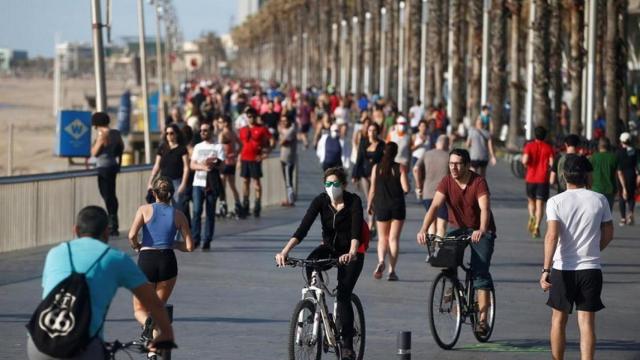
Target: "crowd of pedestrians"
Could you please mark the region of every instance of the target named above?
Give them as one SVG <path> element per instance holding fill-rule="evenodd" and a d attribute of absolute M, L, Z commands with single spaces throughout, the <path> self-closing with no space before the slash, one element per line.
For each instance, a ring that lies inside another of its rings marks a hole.
<path fill-rule="evenodd" d="M 386 270 L 388 281 L 396 281 L 401 237 L 412 187 L 425 212 L 416 240 L 424 245 L 428 234 L 444 235 L 471 231 L 471 260 L 480 316 L 475 332 L 487 332 L 486 313 L 493 283 L 490 266 L 497 234 L 486 176 L 488 166 L 497 163 L 492 135 L 494 126 L 488 107 L 484 107 L 464 138 L 453 132 L 442 104 L 426 108 L 418 101 L 405 114 L 390 100 L 362 94 L 341 96 L 330 86 L 324 90 L 285 88 L 274 83 L 264 86 L 256 82 L 226 81 L 188 81 L 182 85 L 179 100 L 162 126 L 162 137 L 148 184 L 148 203 L 138 209 L 128 236 L 133 249 L 139 252 L 138 263 L 161 303 L 166 303 L 176 283 L 178 268 L 174 251 L 210 250 L 214 239 L 216 216 L 234 216 L 240 220 L 261 216 L 263 192 L 263 162 L 274 150 L 279 152 L 285 195 L 281 206 L 296 207 L 295 172 L 299 153 L 312 147 L 323 173 L 324 192 L 313 199 L 297 230 L 276 258 L 277 265 L 284 265 L 288 253 L 305 238 L 317 216 L 321 217 L 323 244 L 347 265 L 338 271 L 338 306 L 342 339 L 348 356 L 351 346 L 353 315 L 349 297 L 364 267 L 364 252 L 360 246 L 364 232 L 377 239 L 377 260 L 372 277 L 380 280 Z M 638 155 L 628 132 L 620 136 L 621 147 L 614 152 L 606 137 L 599 140 L 597 152 L 581 156 L 580 137 L 569 134 L 564 141 L 565 152 L 559 155 L 547 141 L 547 129 L 539 127 L 534 130 L 535 139 L 524 146 L 522 160 L 527 169 L 528 230 L 535 239 L 540 236 L 545 208 L 548 226 L 541 288 L 551 289 L 549 305 L 553 307 L 552 342 L 554 353 L 563 351 L 563 333 L 567 314 L 576 301 L 581 326 L 592 332 L 593 313 L 602 307 L 597 282 L 594 289 L 575 290 L 580 276 L 596 277 L 566 272 L 587 270 L 562 258 L 572 251 L 580 253 L 584 247 L 597 258 L 611 238 L 594 234 L 573 244 L 567 231 L 583 225 L 574 223 L 569 211 L 587 211 L 564 192 L 585 193 L 600 211 L 589 227 L 611 222 L 611 212 L 616 195 L 620 196 L 620 225 L 632 225 L 638 176 Z M 91 153 L 98 158 L 99 188 L 105 201 L 111 233 L 116 236 L 118 227 L 115 181 L 123 146 L 119 133 L 109 127 L 108 114 L 95 113 L 92 121 L 99 134 Z M 163 318 L 155 326 L 149 319 L 157 316 L 157 303 L 148 299 L 149 293 L 135 290 L 141 281 L 136 278 L 125 285 L 134 291 L 134 314 L 151 339 L 155 328 L 167 333 Z M 104 228 L 77 233 L 101 239 Z M 362 196 L 346 190 L 350 179 Z M 556 184 L 560 195 L 550 198 L 551 187 Z M 238 170 L 242 186 L 239 192 L 234 183 Z M 589 270 L 599 268 L 599 260 L 594 260 Z M 235 203 L 230 212 L 230 199 Z M 142 229 L 142 241 L 137 240 Z"/>

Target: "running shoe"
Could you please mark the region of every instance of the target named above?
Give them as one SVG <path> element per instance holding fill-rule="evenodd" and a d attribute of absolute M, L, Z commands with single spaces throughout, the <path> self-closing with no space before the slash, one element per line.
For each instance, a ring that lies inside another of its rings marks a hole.
<path fill-rule="evenodd" d="M 535 228 L 535 217 L 529 216 L 528 225 L 528 232 L 532 234 Z"/>

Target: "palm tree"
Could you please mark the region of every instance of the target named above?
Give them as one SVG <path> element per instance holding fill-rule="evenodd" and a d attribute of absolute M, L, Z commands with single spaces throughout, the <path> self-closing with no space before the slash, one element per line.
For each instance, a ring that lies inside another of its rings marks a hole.
<path fill-rule="evenodd" d="M 622 3 L 616 0 L 609 0 L 606 6 L 607 25 L 606 34 L 606 61 L 605 65 L 606 93 L 606 134 L 613 145 L 618 142 L 618 120 L 621 116 L 620 98 L 623 96 L 624 78 L 624 71 L 622 68 L 627 64 L 622 64 L 621 57 L 624 57 L 623 50 L 623 42 L 621 38 L 619 15 L 626 13 L 626 0 Z M 627 112 L 625 107 L 624 112 Z"/>
<path fill-rule="evenodd" d="M 506 90 L 506 7 L 505 0 L 492 0 L 491 9 L 491 18 L 493 22 L 491 32 L 491 50 L 492 54 L 489 101 L 492 107 L 492 117 L 494 126 L 492 135 L 496 135 L 498 130 L 504 122 L 504 109 Z"/>
<path fill-rule="evenodd" d="M 461 93 L 462 71 L 462 66 L 461 21 L 462 21 L 460 0 L 450 0 L 449 19 L 449 25 L 450 35 L 452 38 L 450 42 L 451 46 L 450 51 L 451 70 L 450 74 L 451 90 L 448 101 L 451 101 L 451 109 L 450 120 L 454 128 L 461 122 L 463 114 L 463 105 Z"/>
<path fill-rule="evenodd" d="M 472 120 L 478 116 L 480 108 L 481 84 L 482 41 L 482 30 L 483 0 L 469 0 L 470 37 L 471 43 L 469 51 L 472 59 L 469 91 L 468 95 L 469 99 L 469 115 Z"/>
<path fill-rule="evenodd" d="M 550 0 L 550 13 L 549 30 L 550 46 L 549 59 L 550 81 L 550 87 L 553 91 L 552 103 L 553 113 L 550 120 L 554 121 L 550 126 L 550 131 L 554 134 L 559 133 L 560 127 L 560 111 L 562 100 L 563 87 L 562 80 L 562 40 L 561 36 L 562 32 L 561 13 L 562 9 L 561 0 Z"/>
<path fill-rule="evenodd" d="M 535 122 L 536 126 L 542 126 L 549 130 L 550 101 L 549 98 L 549 51 L 550 46 L 549 37 L 549 5 L 548 0 L 535 0 L 536 15 L 534 25 L 534 78 L 534 108 Z"/>
<path fill-rule="evenodd" d="M 432 97 L 434 105 L 443 104 L 443 78 L 444 64 L 443 59 L 445 50 L 447 45 L 443 41 L 443 29 L 445 29 L 445 25 L 443 13 L 443 9 L 445 1 L 430 1 L 429 8 L 430 18 L 429 31 L 430 35 L 428 40 L 429 44 L 429 61 L 433 74 L 433 95 Z"/>
<path fill-rule="evenodd" d="M 627 86 L 627 74 L 628 70 L 627 65 L 628 49 L 626 44 L 627 34 L 627 16 L 628 0 L 618 0 L 618 24 L 619 28 L 618 47 L 619 51 L 618 56 L 619 65 L 618 63 L 618 86 L 621 91 L 620 102 L 619 118 L 621 122 L 620 126 L 628 127 L 629 116 L 628 101 L 629 99 L 626 84 Z M 622 132 L 623 128 L 617 127 L 618 133 Z"/>
<path fill-rule="evenodd" d="M 581 97 L 582 91 L 582 77 L 584 50 L 582 46 L 583 40 L 583 22 L 584 0 L 569 0 L 568 6 L 570 10 L 571 18 L 571 36 L 570 40 L 571 58 L 569 70 L 571 81 L 571 90 L 572 98 L 570 107 L 571 113 L 571 119 L 570 132 L 574 134 L 580 134 L 582 129 L 581 119 L 582 115 L 582 101 Z"/>
<path fill-rule="evenodd" d="M 603 0 L 597 0 L 597 9 L 596 14 L 597 18 L 596 35 L 596 57 L 594 89 L 594 95 L 595 109 L 594 113 L 603 116 L 605 112 L 604 101 L 605 92 L 604 89 L 604 57 L 606 49 L 605 46 L 606 22 L 606 2 Z"/>
<path fill-rule="evenodd" d="M 521 45 L 520 41 L 521 33 L 520 25 L 521 21 L 522 0 L 510 0 L 507 5 L 511 18 L 510 25 L 511 23 L 510 63 L 510 94 L 509 94 L 511 109 L 509 123 L 509 130 L 506 147 L 511 150 L 516 150 L 518 146 L 517 143 L 519 133 L 520 135 L 521 97 L 523 86 L 520 79 L 520 69 L 521 65 L 520 61 Z"/>
<path fill-rule="evenodd" d="M 419 99 L 420 91 L 420 68 L 421 40 L 422 10 L 422 0 L 410 0 L 408 8 L 409 14 L 409 40 L 407 46 L 407 58 L 410 64 L 409 67 L 409 78 L 408 76 L 409 91 L 408 98 L 413 100 L 414 104 L 418 99 L 422 101 L 424 99 Z"/>

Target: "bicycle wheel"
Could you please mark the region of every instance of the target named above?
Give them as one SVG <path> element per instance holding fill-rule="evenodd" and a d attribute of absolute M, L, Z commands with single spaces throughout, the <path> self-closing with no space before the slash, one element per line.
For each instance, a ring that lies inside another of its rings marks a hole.
<path fill-rule="evenodd" d="M 366 335 L 366 330 L 364 313 L 362 305 L 360 300 L 356 294 L 352 294 L 351 299 L 353 309 L 354 317 L 354 321 L 353 325 L 354 329 L 353 344 L 353 349 L 355 353 L 355 360 L 363 360 L 364 356 Z"/>
<path fill-rule="evenodd" d="M 452 348 L 457 341 L 460 334 L 462 322 L 461 306 L 459 294 L 456 287 L 457 280 L 450 276 L 443 273 L 440 273 L 433 282 L 430 295 L 430 303 L 428 308 L 430 329 L 433 337 L 437 344 L 442 348 L 447 350 Z"/>
<path fill-rule="evenodd" d="M 159 357 L 160 359 L 165 360 L 171 360 L 171 350 L 164 350 L 160 352 Z"/>
<path fill-rule="evenodd" d="M 295 308 L 290 322 L 290 326 L 288 350 L 290 360 L 320 360 L 321 356 L 322 336 L 322 332 L 320 328 L 315 338 L 313 333 L 316 305 L 310 300 L 305 299 L 298 302 Z"/>
<path fill-rule="evenodd" d="M 496 305 L 495 290 L 491 288 L 490 293 L 490 302 L 488 306 L 487 313 L 487 323 L 488 329 L 486 333 L 482 335 L 474 331 L 474 335 L 479 342 L 487 342 L 490 338 L 493 331 L 495 321 Z M 477 319 L 479 318 L 479 314 L 476 314 L 475 317 Z"/>

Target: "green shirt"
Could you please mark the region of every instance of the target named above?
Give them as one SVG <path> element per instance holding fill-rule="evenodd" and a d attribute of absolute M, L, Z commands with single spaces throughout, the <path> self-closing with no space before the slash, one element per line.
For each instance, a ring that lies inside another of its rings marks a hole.
<path fill-rule="evenodd" d="M 616 189 L 616 179 L 617 159 L 615 154 L 611 152 L 597 152 L 592 155 L 590 159 L 593 167 L 592 180 L 592 190 L 599 193 L 607 195 L 615 193 Z"/>

